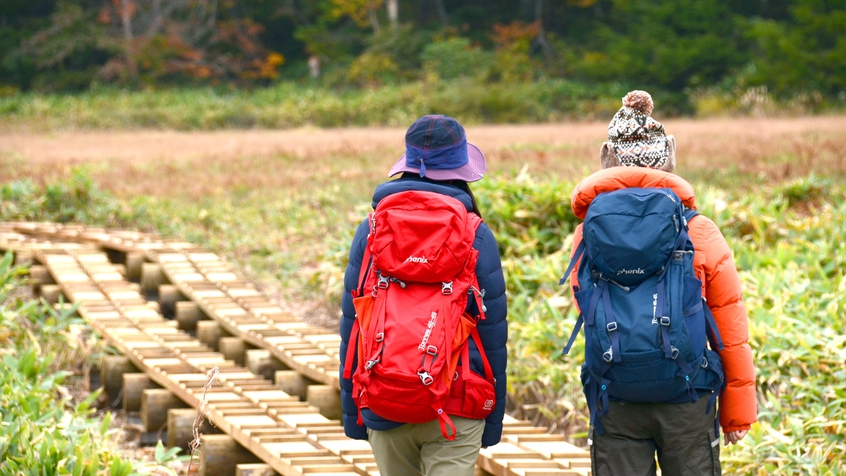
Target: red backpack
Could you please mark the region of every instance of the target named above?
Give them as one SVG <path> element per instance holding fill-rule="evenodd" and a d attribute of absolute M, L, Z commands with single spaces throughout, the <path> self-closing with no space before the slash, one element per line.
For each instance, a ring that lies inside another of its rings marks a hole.
<path fill-rule="evenodd" d="M 369 216 L 370 232 L 362 263 L 358 289 L 353 292 L 356 316 L 346 357 L 344 377 L 350 378 L 354 355 L 358 357 L 358 365 L 352 377 L 354 401 L 359 409 L 359 424 L 362 424 L 361 409 L 367 408 L 380 417 L 401 423 L 422 423 L 438 419 L 444 436 L 450 440 L 455 438 L 455 427 L 448 415 L 483 419 L 494 410 L 495 402 L 495 382 L 476 327 L 477 319 L 484 319 L 483 292 L 479 290 L 475 269 L 479 251 L 472 247 L 481 218 L 467 210 L 460 200 L 433 192 L 407 191 L 385 197 Z M 469 370 L 469 338 L 474 340 L 482 358 L 485 374 L 482 378 Z M 471 297 L 476 300 L 479 315 L 474 317 L 464 312 Z M 353 342 L 357 342 L 357 352 L 353 351 Z"/>

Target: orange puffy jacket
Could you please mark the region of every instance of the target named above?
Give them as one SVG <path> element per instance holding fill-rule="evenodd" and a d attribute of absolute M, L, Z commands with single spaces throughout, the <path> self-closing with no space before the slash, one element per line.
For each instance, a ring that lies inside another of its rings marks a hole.
<path fill-rule="evenodd" d="M 746 310 L 742 298 L 740 281 L 728 244 L 717 226 L 709 218 L 699 215 L 689 222 L 689 235 L 695 247 L 694 262 L 695 272 L 703 284 L 703 293 L 714 316 L 725 346 L 725 350 L 719 351 L 723 363 L 727 384 L 720 397 L 720 422 L 724 432 L 748 430 L 757 418 L 757 407 L 755 383 L 755 371 L 748 339 L 748 327 Z M 624 188 L 636 187 L 645 188 L 653 187 L 673 189 L 687 207 L 695 209 L 695 195 L 692 186 L 679 176 L 654 169 L 638 167 L 612 167 L 590 175 L 576 186 L 571 197 L 571 205 L 574 212 L 579 218 L 584 219 L 589 205 L 598 194 Z M 573 247 L 574 252 L 582 238 L 582 229 L 580 224 L 575 231 Z M 578 285 L 576 269 L 570 275 L 571 287 Z"/>

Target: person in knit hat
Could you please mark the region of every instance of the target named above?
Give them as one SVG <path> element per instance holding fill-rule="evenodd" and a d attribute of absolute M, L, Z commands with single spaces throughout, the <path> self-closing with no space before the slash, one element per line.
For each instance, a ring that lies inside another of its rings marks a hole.
<path fill-rule="evenodd" d="M 613 117 L 608 127 L 608 142 L 604 143 L 600 152 L 600 162 L 603 169 L 619 165 L 645 167 L 672 172 L 676 164 L 674 135 L 667 136 L 663 125 L 651 117 L 654 107 L 651 95 L 644 91 L 636 90 L 627 94 L 623 99 L 623 105 Z"/>
<path fill-rule="evenodd" d="M 623 475 L 656 475 L 656 459 L 664 475 L 721 475 L 719 458 L 720 442 L 717 423 L 722 427 L 725 445 L 735 444 L 743 438 L 757 418 L 755 370 L 748 340 L 748 323 L 738 275 L 728 244 L 715 223 L 704 215 L 695 215 L 687 223 L 689 236 L 694 248 L 693 268 L 724 345 L 724 349 L 715 349 L 723 365 L 725 385 L 716 392 L 708 391 L 686 401 L 639 403 L 612 398 L 599 405 L 603 407 L 590 431 L 592 470 L 594 476 Z M 601 171 L 592 174 L 578 184 L 571 195 L 571 205 L 575 214 L 583 220 L 592 201 L 601 194 L 625 188 L 668 188 L 673 190 L 687 209 L 696 210 L 694 189 L 688 182 L 672 173 L 676 166 L 676 146 L 674 137 L 666 134 L 663 125 L 651 117 L 654 107 L 652 98 L 646 91 L 632 91 L 623 98 L 623 105 L 608 125 L 608 141 L 602 144 L 600 151 Z M 574 233 L 572 258 L 583 239 L 583 228 L 580 224 Z M 568 277 L 574 293 L 579 290 L 578 265 Z M 720 411 L 714 408 L 716 400 Z"/>

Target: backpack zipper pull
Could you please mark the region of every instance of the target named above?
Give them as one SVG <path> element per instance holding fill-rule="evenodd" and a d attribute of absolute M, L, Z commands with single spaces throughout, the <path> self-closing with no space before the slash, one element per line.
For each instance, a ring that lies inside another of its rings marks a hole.
<path fill-rule="evenodd" d="M 391 282 L 395 282 L 399 284 L 401 288 L 405 289 L 406 288 L 406 284 L 402 281 L 394 277 L 390 277 L 389 280 Z"/>
<path fill-rule="evenodd" d="M 627 286 L 621 284 L 603 275 L 600 272 L 594 271 L 592 273 L 594 277 L 594 278 L 598 278 L 603 280 L 604 281 L 609 282 L 617 286 L 623 290 L 627 292 L 631 292 L 631 288 Z"/>
<path fill-rule="evenodd" d="M 485 289 L 480 290 L 471 285 L 468 290 L 468 293 L 474 295 L 480 308 L 483 313 L 488 311 L 484 304 L 483 299 L 486 293 Z"/>

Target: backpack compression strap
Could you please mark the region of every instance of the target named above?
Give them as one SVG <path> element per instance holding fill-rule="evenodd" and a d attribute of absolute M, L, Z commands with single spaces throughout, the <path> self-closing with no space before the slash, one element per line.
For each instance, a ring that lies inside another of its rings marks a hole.
<path fill-rule="evenodd" d="M 481 358 L 483 366 L 484 377 L 487 379 L 493 379 L 493 374 L 492 369 L 483 347 L 480 335 L 477 328 L 474 327 L 470 337 L 475 343 Z M 463 363 L 462 370 L 462 375 L 465 380 L 469 379 L 470 369 L 469 343 L 463 347 L 461 357 Z"/>

